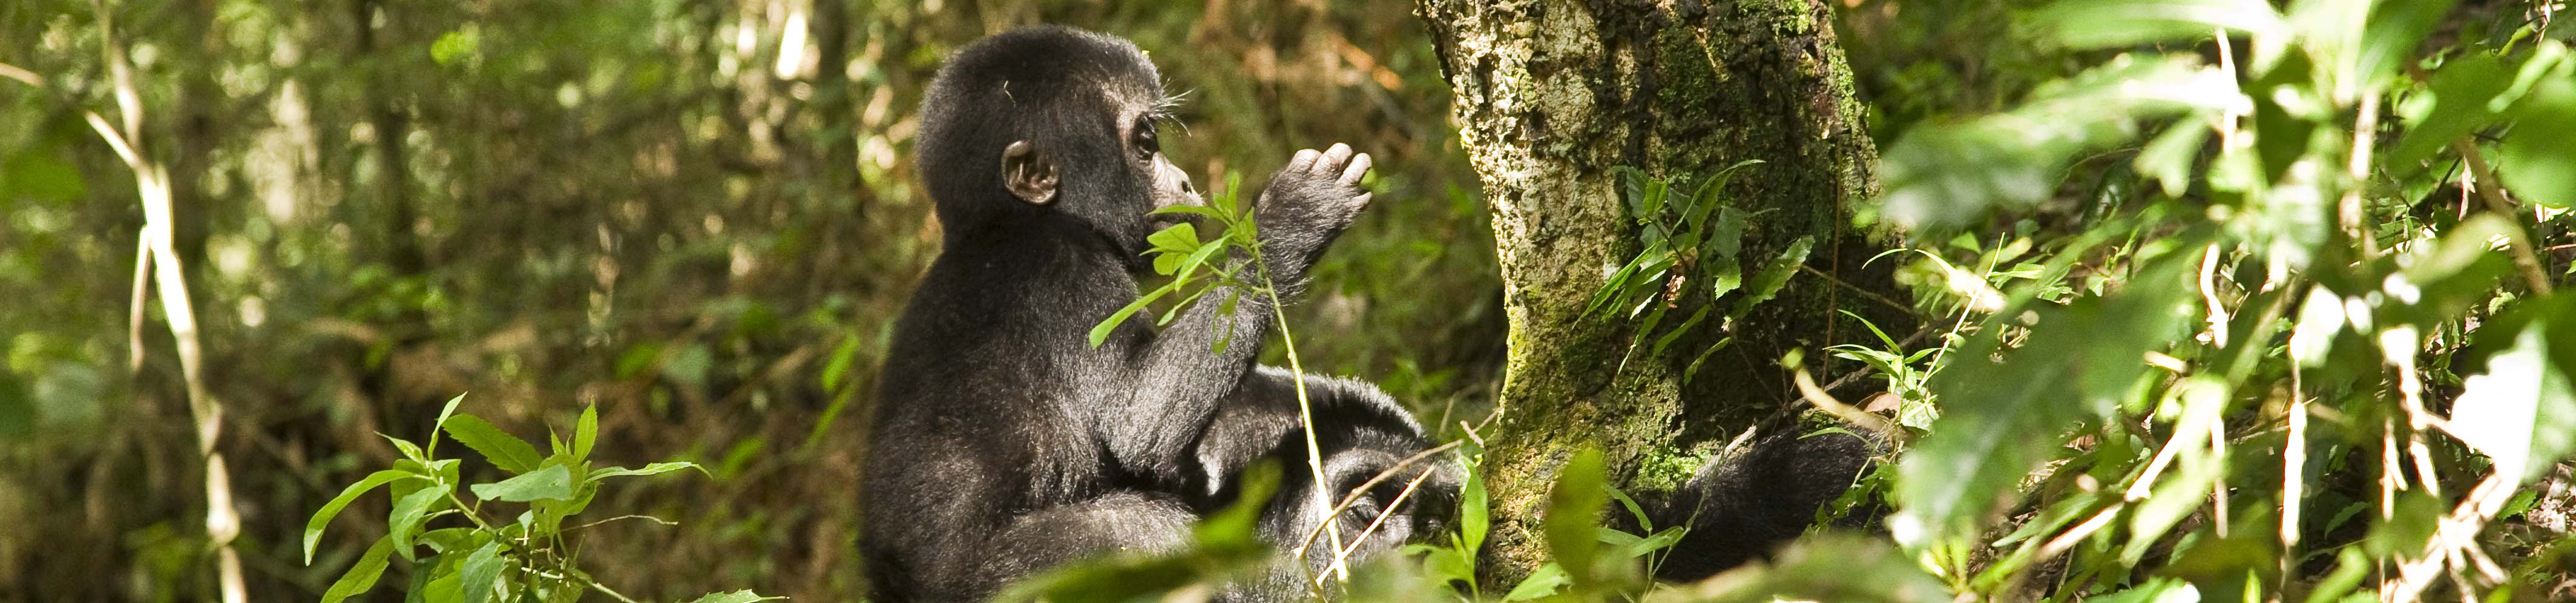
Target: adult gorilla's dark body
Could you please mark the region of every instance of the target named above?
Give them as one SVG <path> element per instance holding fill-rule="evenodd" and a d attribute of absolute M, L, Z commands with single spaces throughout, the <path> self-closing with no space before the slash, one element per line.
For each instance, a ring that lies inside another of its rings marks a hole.
<path fill-rule="evenodd" d="M 943 248 L 899 321 L 883 374 L 861 486 L 863 521 L 860 547 L 879 601 L 977 601 L 1034 572 L 1106 551 L 1161 551 L 1183 543 L 1190 522 L 1235 497 L 1241 470 L 1266 458 L 1282 462 L 1286 479 L 1264 510 L 1263 535 L 1287 551 L 1323 522 L 1330 503 L 1314 495 L 1292 378 L 1284 370 L 1254 366 L 1276 300 L 1246 293 L 1230 314 L 1200 303 L 1158 332 L 1133 319 L 1094 349 L 1086 340 L 1091 326 L 1135 299 L 1154 207 L 1198 202 L 1186 179 L 1159 151 L 1153 123 L 1165 100 L 1155 66 L 1123 39 L 1043 26 L 993 36 L 962 49 L 943 67 L 925 99 L 917 164 L 944 228 Z M 1667 577 L 1692 577 L 1740 562 L 1803 528 L 1816 505 L 1842 490 L 1868 453 L 1860 442 L 1788 441 L 1759 448 L 1743 462 L 1713 464 L 1670 501 L 1654 505 L 1658 526 L 1692 520 L 1697 527 L 1667 565 Z M 1338 144 L 1328 151 L 1299 151 L 1254 200 L 1266 267 L 1286 296 L 1300 288 L 1307 268 L 1370 198 L 1357 185 L 1370 159 Z M 1310 376 L 1307 388 L 1328 488 L 1336 498 L 1429 445 L 1404 410 L 1372 385 Z M 1384 513 L 1377 531 L 1353 548 L 1361 557 L 1386 553 L 1445 518 L 1460 477 L 1451 462 L 1407 468 L 1334 519 L 1346 541 Z M 1307 556 L 1224 594 L 1227 599 L 1267 601 L 1302 597 L 1300 578 L 1327 563 L 1333 543 L 1319 543 Z M 1424 478 L 1405 504 L 1381 509 L 1415 476 Z M 1234 343 L 1217 353 L 1210 344 L 1225 332 Z"/>

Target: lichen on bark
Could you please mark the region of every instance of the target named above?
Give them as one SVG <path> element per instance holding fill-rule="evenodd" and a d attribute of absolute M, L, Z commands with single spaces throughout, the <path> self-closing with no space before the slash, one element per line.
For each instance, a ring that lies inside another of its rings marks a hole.
<path fill-rule="evenodd" d="M 1535 522 L 1558 465 L 1579 447 L 1600 447 L 1621 477 L 1634 478 L 1640 457 L 1688 454 L 1695 444 L 1736 431 L 1779 406 L 1793 391 L 1776 361 L 1787 349 L 1816 348 L 1842 338 L 1834 311 L 1849 308 L 1887 324 L 1903 319 L 1857 305 L 1819 279 L 1802 277 L 1746 319 L 1690 338 L 1677 348 L 1695 351 L 1731 335 L 1736 342 L 1685 385 L 1683 370 L 1696 352 L 1624 359 L 1634 324 L 1582 314 L 1606 275 L 1639 251 L 1611 167 L 1630 165 L 1659 176 L 1704 176 L 1746 158 L 1764 161 L 1731 181 L 1725 192 L 1741 209 L 1764 213 L 1747 228 L 1743 258 L 1767 257 L 1802 235 L 1816 238 L 1808 266 L 1861 286 L 1885 286 L 1884 270 L 1871 274 L 1861 263 L 1875 248 L 1851 226 L 1847 205 L 1872 193 L 1872 146 L 1824 5 L 1816 0 L 1593 2 L 1570 0 L 1419 0 L 1417 10 L 1431 30 L 1455 97 L 1453 113 L 1493 214 L 1510 333 L 1498 427 L 1485 436 L 1495 527 L 1485 559 L 1489 582 L 1507 586 L 1545 561 Z"/>

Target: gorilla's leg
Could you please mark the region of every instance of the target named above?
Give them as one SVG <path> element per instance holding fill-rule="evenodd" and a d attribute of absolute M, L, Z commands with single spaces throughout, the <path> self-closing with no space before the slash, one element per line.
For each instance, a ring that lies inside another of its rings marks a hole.
<path fill-rule="evenodd" d="M 1120 490 L 1083 502 L 1049 508 L 1018 517 L 1010 526 L 996 533 L 990 543 L 990 552 L 977 571 L 1001 584 L 1088 558 L 1122 553 L 1159 554 L 1179 551 L 1187 544 L 1192 523 L 1199 517 L 1178 498 L 1160 493 Z"/>
<path fill-rule="evenodd" d="M 1338 551 L 1347 550 L 1352 564 L 1393 552 L 1415 536 L 1438 531 L 1450 513 L 1464 475 L 1453 459 L 1424 458 L 1361 491 L 1349 508 L 1333 514 L 1332 509 L 1367 482 L 1431 446 L 1406 410 L 1375 386 L 1357 380 L 1309 375 L 1305 381 L 1326 488 L 1320 496 L 1310 467 L 1292 373 L 1276 367 L 1257 366 L 1230 395 L 1194 450 L 1207 480 L 1203 505 L 1225 504 L 1238 499 L 1242 471 L 1256 462 L 1270 461 L 1280 466 L 1282 478 L 1261 517 L 1261 534 L 1281 555 L 1264 576 L 1235 586 L 1229 598 L 1252 601 L 1289 601 L 1308 597 L 1306 580 L 1327 570 Z M 1327 518 L 1334 522 L 1334 539 L 1316 536 Z"/>
<path fill-rule="evenodd" d="M 1773 548 L 1800 535 L 1811 524 L 1818 509 L 1840 497 L 1867 466 L 1876 449 L 1871 442 L 1848 433 L 1827 433 L 1809 436 L 1786 434 L 1759 440 L 1744 453 L 1706 463 L 1694 477 L 1666 498 L 1640 501 L 1658 528 L 1688 524 L 1690 529 L 1657 570 L 1657 578 L 1684 581 L 1700 579 L 1767 555 Z M 1640 531 L 1629 514 L 1619 510 L 1610 514 L 1619 528 L 1632 532 Z"/>

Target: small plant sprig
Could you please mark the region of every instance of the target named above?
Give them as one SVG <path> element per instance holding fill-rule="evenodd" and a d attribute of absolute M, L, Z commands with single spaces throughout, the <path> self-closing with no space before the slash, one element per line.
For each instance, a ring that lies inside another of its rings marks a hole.
<path fill-rule="evenodd" d="M 1218 309 L 1219 315 L 1232 315 L 1241 297 L 1248 292 L 1276 299 L 1280 291 L 1266 264 L 1253 211 L 1239 202 L 1240 174 L 1228 174 L 1223 191 L 1208 198 L 1206 205 L 1186 205 L 1158 208 L 1153 215 L 1198 215 L 1223 228 L 1216 239 L 1201 241 L 1197 227 L 1185 221 L 1148 235 L 1154 271 L 1172 280 L 1140 295 L 1138 299 L 1100 322 L 1089 332 L 1089 343 L 1096 348 L 1121 324 L 1156 302 L 1176 295 L 1179 299 L 1156 320 L 1157 326 L 1168 325 L 1183 309 L 1221 287 L 1226 293 Z M 1268 303 L 1291 371 L 1315 497 L 1324 503 L 1339 498 L 1328 490 L 1301 363 L 1281 303 Z M 1231 321 L 1219 321 L 1227 328 L 1213 342 L 1214 351 L 1223 351 L 1234 335 Z M 1336 554 L 1329 575 L 1346 580 L 1349 574 L 1342 554 Z M 1246 260 L 1229 265 L 1209 263 L 1229 249 Z M 1340 542 L 1335 525 L 1325 522 L 1325 542 Z M 1305 551 L 1302 545 L 1291 556 L 1302 557 Z"/>
<path fill-rule="evenodd" d="M 1776 296 L 1813 248 L 1813 236 L 1799 236 L 1747 277 L 1739 255 L 1748 220 L 1761 212 L 1741 211 L 1722 197 L 1725 185 L 1738 170 L 1762 161 L 1745 160 L 1726 167 L 1693 186 L 1684 180 L 1659 180 L 1629 166 L 1615 167 L 1630 214 L 1638 226 L 1639 254 L 1608 276 L 1586 307 L 1586 315 L 1620 313 L 1639 322 L 1621 366 L 1649 336 L 1656 336 L 1670 310 L 1680 307 L 1693 286 L 1705 287 L 1706 301 L 1680 323 L 1660 332 L 1648 351 L 1657 356 L 1715 314 L 1725 323 L 1742 318 L 1757 305 Z M 1733 342 L 1729 336 L 1698 352 L 1683 376 L 1687 380 L 1704 361 Z M 1716 313 L 1720 301 L 1734 300 L 1722 314 Z"/>
<path fill-rule="evenodd" d="M 584 408 L 569 442 L 549 433 L 550 454 L 541 455 L 534 446 L 474 416 L 454 413 L 464 395 L 446 402 L 429 437 L 422 444 L 379 433 L 404 455 L 391 468 L 375 472 L 350 485 L 311 516 L 302 537 L 307 565 L 329 523 L 358 497 L 384 486 L 393 499 L 386 532 L 325 592 L 321 603 L 338 603 L 374 588 L 395 555 L 414 565 L 410 601 L 481 603 L 487 601 L 576 602 L 589 590 L 629 603 L 637 601 L 604 585 L 579 569 L 578 530 L 618 519 L 638 518 L 672 524 L 650 516 L 621 516 L 566 527 L 566 522 L 589 507 L 602 483 L 610 478 L 658 475 L 686 469 L 706 470 L 690 462 L 661 462 L 634 469 L 619 467 L 594 468 L 587 460 L 599 431 L 596 407 Z M 440 432 L 472 449 L 512 477 L 491 483 L 464 484 L 457 459 L 437 457 Z M 777 599 L 744 590 L 707 594 L 693 603 L 741 603 Z M 447 516 L 460 517 L 471 525 L 426 529 L 430 521 Z M 488 518 L 509 507 L 525 508 L 507 523 Z M 473 496 L 472 503 L 458 493 L 460 486 Z"/>

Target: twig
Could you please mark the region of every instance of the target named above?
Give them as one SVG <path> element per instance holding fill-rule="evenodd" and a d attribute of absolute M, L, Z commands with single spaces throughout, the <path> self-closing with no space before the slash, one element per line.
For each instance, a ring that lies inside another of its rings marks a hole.
<path fill-rule="evenodd" d="M 1816 269 L 1806 264 L 1799 264 L 1799 269 L 1815 275 L 1843 288 L 1848 289 L 1868 299 L 1918 318 L 1924 317 L 1919 311 L 1909 305 L 1903 304 L 1878 293 L 1844 281 L 1830 274 Z"/>
<path fill-rule="evenodd" d="M 1364 544 L 1367 538 L 1383 525 L 1385 519 L 1396 514 L 1394 510 L 1399 508 L 1416 490 L 1421 483 L 1431 475 L 1431 471 L 1425 470 L 1407 483 L 1406 487 L 1390 500 L 1377 516 L 1360 531 L 1355 533 L 1348 546 L 1335 546 L 1335 564 L 1346 564 L 1348 556 Z M 1325 522 L 1337 521 L 1339 514 L 1337 512 L 1326 516 Z"/>
<path fill-rule="evenodd" d="M 1817 386 L 1812 377 L 1805 369 L 1801 368 L 1793 373 L 1795 384 L 1806 400 L 1825 412 L 1855 426 L 1861 427 L 1881 436 L 1893 439 L 1904 435 L 1884 418 L 1844 403 L 1830 396 L 1828 392 Z"/>
<path fill-rule="evenodd" d="M 2450 146 L 2467 162 L 2468 172 L 2465 184 L 2474 189 L 2484 200 L 2489 210 L 2512 220 L 2519 232 L 2525 229 L 2511 202 L 2504 197 L 2491 169 L 2471 141 L 2465 137 Z M 2534 252 L 2527 231 L 2522 235 L 2509 242 L 2510 257 L 2533 292 L 2547 296 L 2553 289 Z"/>
<path fill-rule="evenodd" d="M 1331 524 L 1330 518 L 1336 517 L 1356 504 L 1362 493 L 1390 478 L 1398 472 L 1431 456 L 1451 450 L 1459 446 L 1465 440 L 1453 440 L 1447 443 L 1422 451 L 1399 461 L 1366 481 L 1351 489 L 1343 499 L 1324 514 L 1327 520 L 1309 532 L 1292 552 L 1292 557 L 1302 558 L 1304 553 Z"/>

